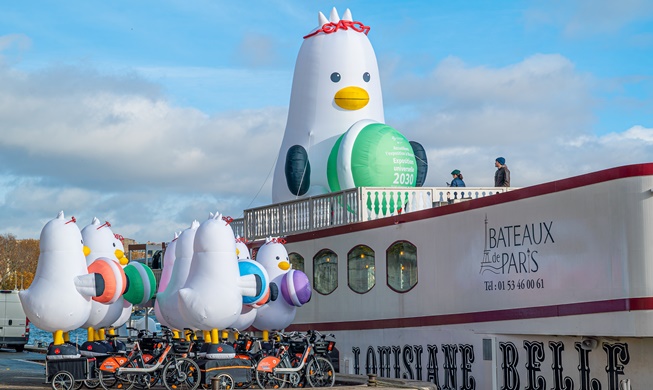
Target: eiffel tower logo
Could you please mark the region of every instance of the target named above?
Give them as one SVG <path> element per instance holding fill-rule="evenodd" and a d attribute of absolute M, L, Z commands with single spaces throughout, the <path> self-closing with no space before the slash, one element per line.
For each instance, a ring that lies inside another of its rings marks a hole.
<path fill-rule="evenodd" d="M 488 218 L 486 213 L 484 224 L 484 246 L 483 257 L 482 259 L 479 273 L 482 274 L 486 271 L 488 271 L 496 274 L 500 273 L 500 267 L 494 266 L 490 258 L 490 250 L 488 247 L 488 239 L 489 235 L 488 228 Z"/>

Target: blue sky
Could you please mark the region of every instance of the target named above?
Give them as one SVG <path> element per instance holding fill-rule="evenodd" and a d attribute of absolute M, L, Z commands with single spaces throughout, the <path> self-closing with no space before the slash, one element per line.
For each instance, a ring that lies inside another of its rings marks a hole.
<path fill-rule="evenodd" d="M 295 60 L 304 35 L 317 26 L 317 13 L 350 8 L 354 18 L 371 27 L 369 38 L 376 52 L 381 74 L 386 122 L 426 146 L 430 166 L 426 185 L 439 186 L 450 180 L 449 172 L 456 167 L 463 172 L 468 186 L 491 186 L 496 156 L 504 156 L 513 173 L 513 185 L 521 187 L 619 165 L 652 161 L 653 141 L 653 3 L 647 0 L 507 1 L 253 1 L 239 2 L 195 1 L 86 1 L 3 1 L 0 8 L 0 233 L 37 239 L 42 226 L 60 210 L 77 217 L 80 229 L 96 217 L 110 221 L 115 232 L 140 241 L 168 241 L 180 230 L 216 211 L 239 218 L 244 208 L 270 203 L 271 170 L 284 132 Z"/>

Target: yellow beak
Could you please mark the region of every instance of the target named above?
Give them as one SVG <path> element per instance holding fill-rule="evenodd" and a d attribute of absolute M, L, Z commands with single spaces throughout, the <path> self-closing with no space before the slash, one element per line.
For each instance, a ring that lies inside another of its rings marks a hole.
<path fill-rule="evenodd" d="M 289 269 L 290 267 L 290 263 L 286 261 L 283 261 L 278 264 L 278 266 L 279 268 L 285 271 Z"/>
<path fill-rule="evenodd" d="M 83 252 L 85 256 L 87 256 L 91 253 L 91 249 L 85 245 L 83 247 Z"/>
<path fill-rule="evenodd" d="M 115 252 L 115 254 L 121 265 L 127 265 L 129 261 L 129 259 L 125 256 L 124 251 L 120 250 L 121 249 L 116 249 Z"/>
<path fill-rule="evenodd" d="M 366 106 L 369 102 L 369 95 L 365 89 L 358 87 L 354 86 L 350 86 L 342 89 L 337 92 L 334 98 L 336 104 L 340 107 L 347 110 L 357 110 L 362 108 Z"/>

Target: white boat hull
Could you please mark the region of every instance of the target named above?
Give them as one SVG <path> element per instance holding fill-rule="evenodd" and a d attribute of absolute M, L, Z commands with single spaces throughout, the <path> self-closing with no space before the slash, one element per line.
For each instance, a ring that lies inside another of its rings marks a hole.
<path fill-rule="evenodd" d="M 338 286 L 328 295 L 314 293 L 310 303 L 298 309 L 292 329 L 303 330 L 311 328 L 336 334 L 342 372 L 413 378 L 430 381 L 445 389 L 572 389 L 618 389 L 621 382 L 629 379 L 637 389 L 653 385 L 653 370 L 648 369 L 653 348 L 653 163 L 612 169 L 478 199 L 382 219 L 286 237 L 288 252 L 301 254 L 305 260 L 305 273 L 313 278 L 312 256 L 325 247 L 338 254 Z M 386 248 L 402 239 L 417 246 L 418 283 L 410 290 L 401 294 L 387 286 Z M 365 294 L 354 293 L 348 286 L 347 255 L 357 245 L 367 245 L 375 251 L 375 286 Z"/>

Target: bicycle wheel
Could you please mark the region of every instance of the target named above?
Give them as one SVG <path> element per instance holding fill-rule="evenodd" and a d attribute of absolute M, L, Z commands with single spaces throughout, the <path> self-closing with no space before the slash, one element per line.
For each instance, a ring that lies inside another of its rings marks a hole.
<path fill-rule="evenodd" d="M 221 374 L 217 376 L 216 380 L 218 381 L 217 385 L 217 389 L 222 390 L 230 390 L 234 388 L 234 381 L 232 377 L 230 375 L 226 374 Z"/>
<path fill-rule="evenodd" d="M 95 378 L 93 379 L 88 379 L 83 381 L 83 385 L 90 389 L 95 389 L 101 386 L 100 385 L 99 379 Z"/>
<path fill-rule="evenodd" d="M 335 377 L 333 365 L 329 360 L 321 356 L 316 356 L 308 364 L 306 370 L 306 377 L 310 387 L 332 387 L 335 382 Z"/>
<path fill-rule="evenodd" d="M 200 385 L 200 369 L 198 364 L 193 360 L 186 358 L 178 358 L 171 361 L 164 367 L 162 376 L 165 387 L 169 390 L 196 390 Z"/>
<path fill-rule="evenodd" d="M 256 381 L 258 385 L 261 389 L 269 388 L 274 389 L 285 388 L 288 378 L 287 374 L 275 374 L 268 372 L 256 370 Z M 283 359 L 277 367 L 287 367 L 287 365 Z"/>
<path fill-rule="evenodd" d="M 99 368 L 95 367 L 94 370 L 94 376 L 91 378 L 83 381 L 83 385 L 90 389 L 94 389 L 100 387 L 101 385 L 99 379 L 99 375 L 100 371 Z"/>
<path fill-rule="evenodd" d="M 115 388 L 122 390 L 131 390 L 134 386 L 134 378 L 130 375 L 123 375 L 125 374 L 117 375 L 114 373 L 106 371 L 99 371 L 98 380 L 101 387 L 105 390 L 109 390 Z"/>
<path fill-rule="evenodd" d="M 160 376 L 160 372 L 155 370 L 154 372 L 144 373 L 138 373 L 130 374 L 130 378 L 132 379 L 133 387 L 136 389 L 142 390 L 149 389 L 155 385 L 158 381 Z"/>
<path fill-rule="evenodd" d="M 104 390 L 108 390 L 112 388 L 115 384 L 117 381 L 117 379 L 114 373 L 109 372 L 100 370 L 98 373 L 98 380 L 100 385 Z"/>
<path fill-rule="evenodd" d="M 53 376 L 51 383 L 53 390 L 72 390 L 74 385 L 75 380 L 71 373 L 64 371 L 60 371 Z"/>

